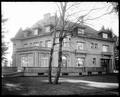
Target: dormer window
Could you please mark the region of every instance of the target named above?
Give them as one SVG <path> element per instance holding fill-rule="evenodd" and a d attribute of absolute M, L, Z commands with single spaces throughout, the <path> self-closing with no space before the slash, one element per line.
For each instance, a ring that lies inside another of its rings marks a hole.
<path fill-rule="evenodd" d="M 48 27 L 45 27 L 45 32 L 50 32 L 50 26 L 46 26 Z"/>
<path fill-rule="evenodd" d="M 84 29 L 78 28 L 78 34 L 84 34 Z"/>
<path fill-rule="evenodd" d="M 103 38 L 107 38 L 106 39 L 108 38 L 108 34 L 104 33 L 103 34 Z"/>
<path fill-rule="evenodd" d="M 38 35 L 38 29 L 35 29 L 34 31 L 34 35 Z"/>
<path fill-rule="evenodd" d="M 27 32 L 24 32 L 24 37 L 27 37 Z"/>

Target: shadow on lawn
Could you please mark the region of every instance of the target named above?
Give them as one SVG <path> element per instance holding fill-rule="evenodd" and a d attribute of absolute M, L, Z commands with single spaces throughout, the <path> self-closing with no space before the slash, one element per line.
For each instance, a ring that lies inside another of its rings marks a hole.
<path fill-rule="evenodd" d="M 105 90 L 106 89 L 113 89 L 118 88 L 118 83 L 110 83 L 102 82 L 88 81 L 84 79 L 80 79 L 66 78 L 60 78 L 59 82 L 61 83 L 57 85 L 54 85 L 48 84 L 48 79 L 45 77 L 20 77 L 16 78 L 6 78 L 1 80 L 3 80 L 2 87 L 2 95 L 83 95 L 81 94 L 86 95 L 93 94 L 98 93 L 99 96 L 101 91 L 102 92 L 106 93 Z M 108 92 L 107 94 L 109 94 Z"/>
<path fill-rule="evenodd" d="M 4 83 L 2 86 L 2 95 L 20 95 L 24 92 L 26 92 L 25 86 L 24 88 L 21 84 L 8 83 Z"/>

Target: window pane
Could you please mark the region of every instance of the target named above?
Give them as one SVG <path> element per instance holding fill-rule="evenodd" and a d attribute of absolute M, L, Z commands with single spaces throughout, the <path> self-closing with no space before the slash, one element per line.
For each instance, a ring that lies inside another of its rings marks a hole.
<path fill-rule="evenodd" d="M 69 38 L 65 38 L 64 40 L 63 38 L 63 47 L 69 47 Z"/>
<path fill-rule="evenodd" d="M 108 50 L 108 46 L 105 46 L 104 44 L 103 48 L 103 52 L 107 52 Z"/>
<path fill-rule="evenodd" d="M 93 42 L 92 44 L 91 42 L 91 48 L 95 47 L 94 46 Z"/>
<path fill-rule="evenodd" d="M 67 57 L 66 56 L 62 56 L 62 65 L 63 67 L 67 67 Z"/>
<path fill-rule="evenodd" d="M 38 42 L 34 42 L 34 46 L 39 46 L 39 43 Z"/>
<path fill-rule="evenodd" d="M 46 47 L 52 47 L 52 42 L 49 40 L 47 40 L 46 43 Z"/>
<path fill-rule="evenodd" d="M 77 66 L 81 66 L 79 67 L 84 66 L 84 58 L 77 58 Z"/>
<path fill-rule="evenodd" d="M 34 32 L 34 35 L 38 35 L 38 30 L 37 28 Z"/>
<path fill-rule="evenodd" d="M 43 41 L 40 41 L 40 47 L 44 47 Z"/>
<path fill-rule="evenodd" d="M 24 47 L 28 47 L 28 44 L 26 43 L 25 42 Z"/>
<path fill-rule="evenodd" d="M 30 47 L 32 47 L 32 43 L 30 43 Z"/>
<path fill-rule="evenodd" d="M 78 34 L 84 34 L 84 29 L 82 29 L 78 28 Z"/>
<path fill-rule="evenodd" d="M 93 64 L 96 64 L 96 58 L 93 58 Z"/>
<path fill-rule="evenodd" d="M 48 58 L 48 54 L 39 54 L 39 66 L 44 67 L 48 67 L 48 60 L 49 62 Z"/>
<path fill-rule="evenodd" d="M 98 44 L 96 42 L 95 44 L 95 48 L 98 48 Z"/>
<path fill-rule="evenodd" d="M 33 56 L 34 55 L 30 54 L 28 56 L 28 67 L 33 67 Z"/>
<path fill-rule="evenodd" d="M 23 56 L 22 54 L 21 59 L 21 66 L 23 67 L 27 67 L 28 61 L 28 60 L 27 56 Z"/>
<path fill-rule="evenodd" d="M 103 38 L 108 38 L 108 34 L 104 33 L 103 34 Z"/>
<path fill-rule="evenodd" d="M 79 49 L 83 50 L 83 47 L 84 43 L 80 42 L 78 42 L 77 45 L 77 49 Z"/>
<path fill-rule="evenodd" d="M 50 27 L 45 27 L 45 32 L 50 32 Z"/>

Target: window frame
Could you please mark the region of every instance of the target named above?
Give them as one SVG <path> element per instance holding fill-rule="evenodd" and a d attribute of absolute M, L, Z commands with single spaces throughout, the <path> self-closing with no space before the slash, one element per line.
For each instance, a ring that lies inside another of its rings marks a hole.
<path fill-rule="evenodd" d="M 77 41 L 77 51 L 78 50 L 84 50 L 84 44 L 86 43 Z M 79 45 L 78 44 L 82 44 L 82 46 Z M 80 48 L 82 47 L 82 49 Z"/>
<path fill-rule="evenodd" d="M 110 45 L 102 45 L 102 52 L 108 52 L 109 46 Z M 105 48 L 104 50 L 104 47 L 107 47 L 107 49 Z M 106 49 L 106 50 L 105 51 L 105 49 Z"/>
<path fill-rule="evenodd" d="M 66 55 L 62 55 L 62 67 L 66 67 L 67 69 L 67 57 Z M 63 65 L 63 59 L 64 61 L 63 57 L 65 57 L 66 59 L 65 61 L 65 65 Z"/>
<path fill-rule="evenodd" d="M 77 67 L 83 67 L 84 67 L 85 59 L 84 57 L 76 57 L 76 61 Z M 78 59 L 81 59 L 82 64 L 79 65 L 81 66 L 77 65 L 79 64 Z"/>
<path fill-rule="evenodd" d="M 80 28 L 78 28 L 78 34 L 84 34 L 84 29 Z"/>
<path fill-rule="evenodd" d="M 50 26 L 46 26 L 45 28 L 45 32 L 50 32 Z"/>
<path fill-rule="evenodd" d="M 33 42 L 34 47 L 35 46 L 39 46 L 39 42 Z"/>
<path fill-rule="evenodd" d="M 50 40 L 46 40 L 46 46 L 45 44 L 46 47 L 51 48 L 52 46 L 52 41 Z"/>
<path fill-rule="evenodd" d="M 24 43 L 23 45 L 24 47 L 28 47 L 28 43 Z"/>
<path fill-rule="evenodd" d="M 107 33 L 103 33 L 102 36 L 103 38 L 108 39 L 108 34 Z"/>
<path fill-rule="evenodd" d="M 34 31 L 34 35 L 38 35 L 40 33 L 38 31 L 40 30 L 36 29 Z"/>
<path fill-rule="evenodd" d="M 96 64 L 96 58 L 93 58 L 93 61 L 92 61 L 95 66 Z"/>

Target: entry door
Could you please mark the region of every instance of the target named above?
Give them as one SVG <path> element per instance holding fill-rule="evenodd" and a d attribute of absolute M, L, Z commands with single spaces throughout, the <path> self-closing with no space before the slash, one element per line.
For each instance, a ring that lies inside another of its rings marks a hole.
<path fill-rule="evenodd" d="M 109 63 L 110 59 L 101 59 L 101 63 L 102 67 L 104 67 L 105 68 L 107 73 L 109 73 L 109 66 L 110 64 Z"/>

